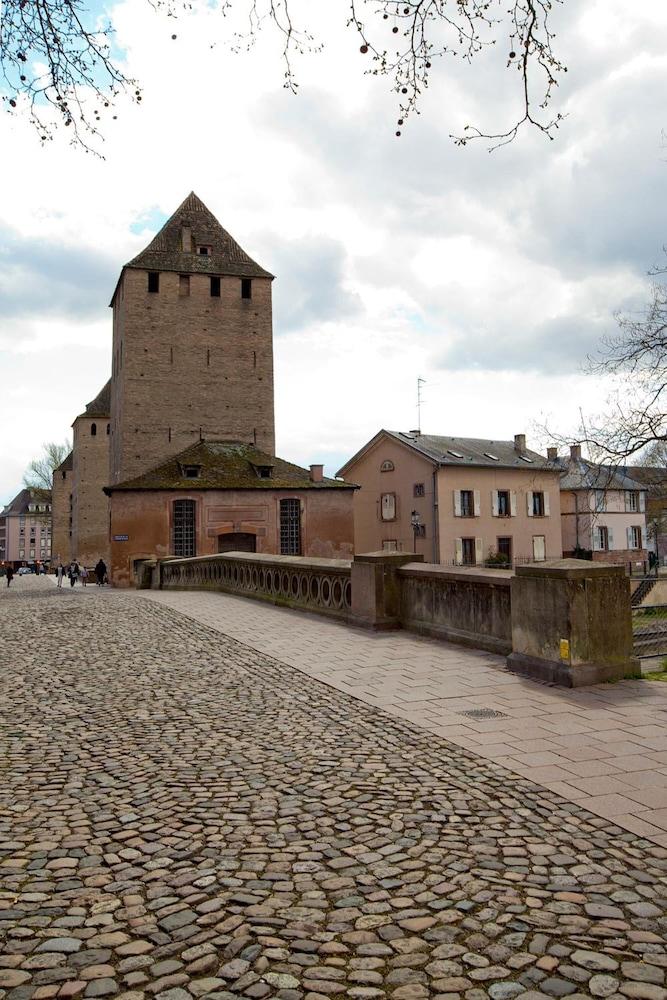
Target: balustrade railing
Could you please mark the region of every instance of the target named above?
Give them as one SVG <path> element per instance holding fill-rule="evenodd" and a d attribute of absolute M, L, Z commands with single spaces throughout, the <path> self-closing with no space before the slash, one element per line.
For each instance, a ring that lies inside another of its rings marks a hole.
<path fill-rule="evenodd" d="M 281 605 L 315 611 L 343 619 L 348 619 L 351 607 L 350 561 L 237 553 L 194 558 L 169 560 L 161 562 L 161 585 L 163 589 L 209 589 L 261 599 Z"/>

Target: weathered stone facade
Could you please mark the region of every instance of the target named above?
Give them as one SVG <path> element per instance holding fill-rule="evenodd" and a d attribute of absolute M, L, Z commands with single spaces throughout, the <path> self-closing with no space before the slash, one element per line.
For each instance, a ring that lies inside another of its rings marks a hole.
<path fill-rule="evenodd" d="M 88 567 L 94 566 L 101 556 L 107 563 L 109 556 L 109 500 L 103 491 L 108 479 L 109 447 L 109 417 L 102 414 L 92 416 L 87 412 L 78 416 L 73 425 L 73 472 L 71 557 Z"/>
<path fill-rule="evenodd" d="M 200 440 L 236 440 L 253 444 L 271 455 L 275 452 L 274 432 L 271 275 L 250 259 L 222 228 L 196 196 L 191 193 L 145 251 L 124 268 L 112 300 L 114 315 L 111 395 L 112 418 L 109 481 L 112 485 L 133 477 Z"/>
<path fill-rule="evenodd" d="M 72 545 L 73 463 L 73 453 L 71 452 L 54 471 L 52 485 L 52 564 L 57 565 L 60 561 L 64 565 L 70 562 L 73 556 Z"/>

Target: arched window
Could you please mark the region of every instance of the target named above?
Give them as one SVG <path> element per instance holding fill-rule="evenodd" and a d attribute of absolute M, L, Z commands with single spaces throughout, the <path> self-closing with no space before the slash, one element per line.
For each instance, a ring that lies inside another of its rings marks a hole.
<path fill-rule="evenodd" d="M 96 423 L 92 422 L 90 430 L 91 436 L 96 436 L 97 432 L 97 430 Z"/>
<path fill-rule="evenodd" d="M 394 463 L 390 460 L 386 460 L 381 463 L 380 470 L 382 472 L 394 471 Z"/>
<path fill-rule="evenodd" d="M 196 555 L 196 502 L 192 500 L 178 500 L 173 502 L 172 537 L 172 547 L 174 556 L 187 557 L 192 557 Z"/>

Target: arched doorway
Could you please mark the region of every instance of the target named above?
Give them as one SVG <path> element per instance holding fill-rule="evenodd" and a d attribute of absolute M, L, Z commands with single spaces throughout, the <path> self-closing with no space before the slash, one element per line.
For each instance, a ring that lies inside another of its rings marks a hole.
<path fill-rule="evenodd" d="M 234 532 L 232 533 L 222 534 L 218 536 L 218 553 L 233 552 L 256 552 L 256 537 L 253 533 Z"/>

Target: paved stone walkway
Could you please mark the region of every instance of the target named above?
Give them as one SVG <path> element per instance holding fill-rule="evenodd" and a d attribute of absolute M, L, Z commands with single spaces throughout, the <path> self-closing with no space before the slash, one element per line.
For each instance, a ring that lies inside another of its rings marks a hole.
<path fill-rule="evenodd" d="M 374 634 L 317 617 L 215 592 L 142 592 L 144 596 L 185 613 L 202 622 L 394 716 L 415 723 L 548 788 L 631 831 L 667 847 L 667 684 L 634 681 L 570 690 L 543 685 L 507 672 L 501 657 L 405 633 Z M 504 717 L 477 721 L 461 713 L 482 708 L 496 710 Z"/>
<path fill-rule="evenodd" d="M 623 830 L 492 762 L 347 695 L 178 613 L 134 594 L 64 591 L 37 580 L 0 593 L 0 935 L 0 996 L 15 1000 L 82 996 L 169 1000 L 248 998 L 390 1000 L 501 1000 L 591 996 L 616 1000 L 667 1000 L 667 850 Z"/>

